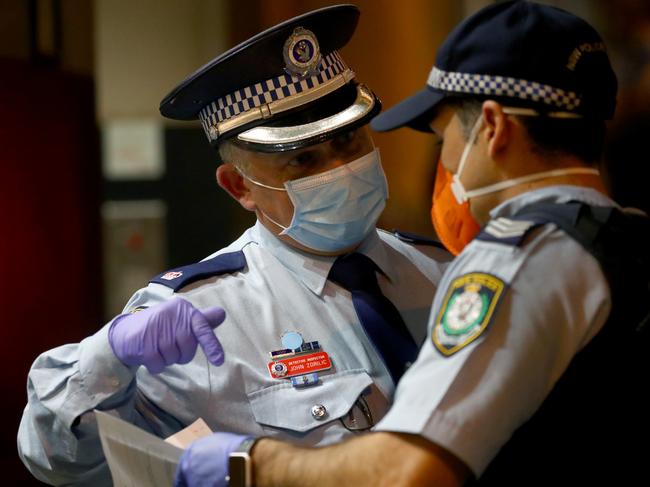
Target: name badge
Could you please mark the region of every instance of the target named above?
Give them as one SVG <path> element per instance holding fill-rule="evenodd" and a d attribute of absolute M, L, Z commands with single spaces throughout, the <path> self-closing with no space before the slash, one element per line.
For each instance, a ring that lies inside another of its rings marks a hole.
<path fill-rule="evenodd" d="M 331 361 L 329 355 L 323 351 L 309 354 L 303 354 L 292 357 L 274 361 L 268 363 L 268 369 L 272 378 L 289 378 L 295 376 L 321 371 L 328 370 L 332 367 Z"/>

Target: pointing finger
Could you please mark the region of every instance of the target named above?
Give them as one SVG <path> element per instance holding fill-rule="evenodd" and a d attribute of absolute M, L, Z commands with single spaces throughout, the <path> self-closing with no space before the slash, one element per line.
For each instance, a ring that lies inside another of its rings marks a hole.
<path fill-rule="evenodd" d="M 219 308 L 220 311 L 215 312 L 216 315 L 211 322 L 204 316 L 202 312 L 196 311 L 192 316 L 192 329 L 195 336 L 205 353 L 210 363 L 218 366 L 223 364 L 224 358 L 224 354 L 223 349 L 212 328 L 222 322 L 225 315 L 223 309 Z M 218 320 L 218 324 L 213 324 Z M 213 307 L 210 311 L 214 310 Z"/>
<path fill-rule="evenodd" d="M 200 310 L 200 312 L 208 321 L 211 328 L 215 328 L 224 321 L 226 314 L 224 309 L 218 306 L 216 306 Z"/>

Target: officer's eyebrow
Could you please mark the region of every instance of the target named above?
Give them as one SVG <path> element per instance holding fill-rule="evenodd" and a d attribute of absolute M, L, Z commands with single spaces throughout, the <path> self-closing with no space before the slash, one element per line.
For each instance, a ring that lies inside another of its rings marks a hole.
<path fill-rule="evenodd" d="M 279 165 L 284 164 L 301 155 L 317 150 L 317 147 L 321 144 L 316 144 L 304 147 L 303 147 L 289 151 L 278 152 L 267 154 L 270 156 L 268 160 L 273 163 Z"/>

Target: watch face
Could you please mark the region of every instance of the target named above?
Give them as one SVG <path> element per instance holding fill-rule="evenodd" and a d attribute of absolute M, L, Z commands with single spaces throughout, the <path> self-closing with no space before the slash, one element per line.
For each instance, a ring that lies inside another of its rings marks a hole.
<path fill-rule="evenodd" d="M 234 452 L 230 454 L 229 461 L 229 480 L 228 487 L 251 487 L 251 481 L 252 475 L 250 457 L 247 453 L 241 452 Z"/>

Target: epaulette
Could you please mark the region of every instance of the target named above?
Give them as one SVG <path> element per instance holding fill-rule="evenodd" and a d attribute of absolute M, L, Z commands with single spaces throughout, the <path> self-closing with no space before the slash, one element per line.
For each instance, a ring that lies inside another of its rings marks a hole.
<path fill-rule="evenodd" d="M 421 245 L 434 246 L 444 250 L 447 250 L 442 243 L 436 240 L 409 232 L 405 232 L 397 230 L 393 230 L 392 233 L 396 237 L 401 241 L 415 245 Z"/>
<path fill-rule="evenodd" d="M 159 283 L 176 291 L 183 287 L 196 281 L 210 277 L 238 271 L 242 269 L 246 266 L 246 259 L 242 250 L 218 255 L 211 259 L 189 265 L 176 268 L 162 273 L 150 280 L 150 283 Z"/>
<path fill-rule="evenodd" d="M 529 232 L 543 223 L 529 220 L 518 220 L 501 217 L 490 221 L 475 238 L 482 241 L 495 242 L 512 246 L 520 246 L 523 242 Z"/>

